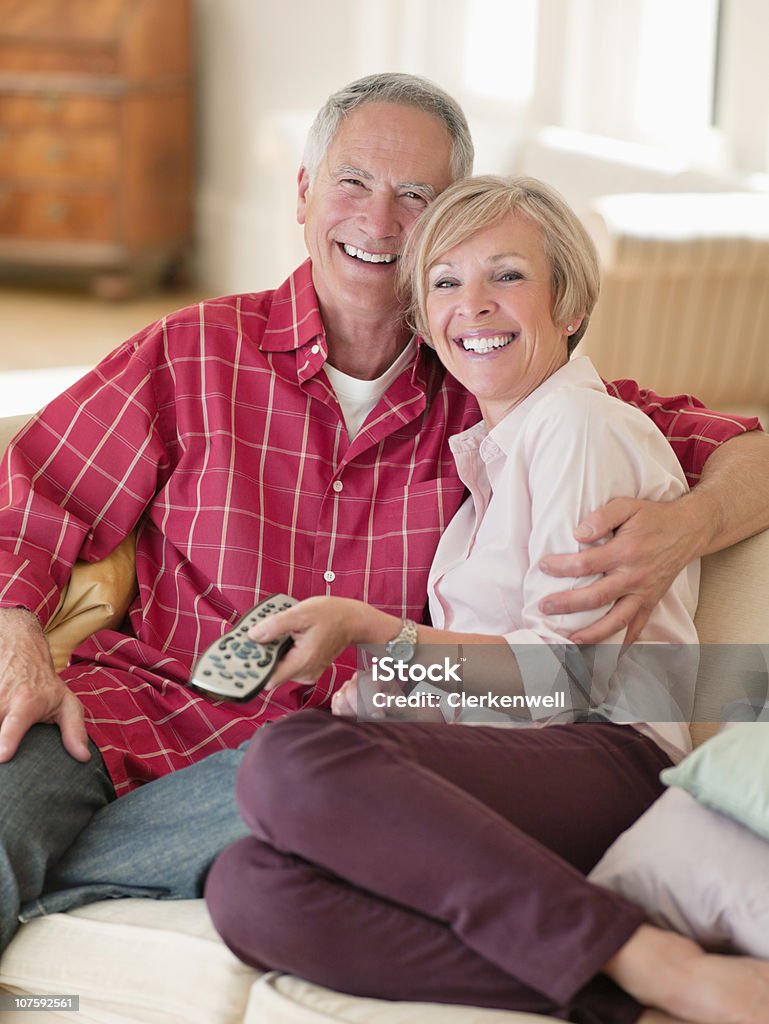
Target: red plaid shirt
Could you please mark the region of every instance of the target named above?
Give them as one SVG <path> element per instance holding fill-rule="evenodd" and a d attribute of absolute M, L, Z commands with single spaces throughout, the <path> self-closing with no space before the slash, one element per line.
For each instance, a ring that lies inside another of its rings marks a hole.
<path fill-rule="evenodd" d="M 260 598 L 281 590 L 300 599 L 317 593 L 360 597 L 398 616 L 423 617 L 428 570 L 441 532 L 463 498 L 447 439 L 480 418 L 476 404 L 423 345 L 414 364 L 393 383 L 351 443 L 337 401 L 322 369 L 328 350 L 308 261 L 276 291 L 220 298 L 177 312 L 137 334 L 37 416 L 10 447 L 0 485 L 0 606 L 25 606 L 48 620 L 75 559 L 100 560 L 138 524 L 137 563 L 139 594 L 130 612 L 130 634 L 104 630 L 84 644 L 63 676 L 85 707 L 88 731 L 101 750 L 118 792 L 196 761 L 218 749 L 240 745 L 262 723 L 301 706 L 323 704 L 351 671 L 354 657 L 342 658 L 313 689 L 290 683 L 245 705 L 215 700 L 193 693 L 186 684 L 195 658 Z M 653 414 L 695 481 L 712 448 L 758 423 L 704 412 L 692 398 L 671 403 L 624 380 L 610 390 Z"/>

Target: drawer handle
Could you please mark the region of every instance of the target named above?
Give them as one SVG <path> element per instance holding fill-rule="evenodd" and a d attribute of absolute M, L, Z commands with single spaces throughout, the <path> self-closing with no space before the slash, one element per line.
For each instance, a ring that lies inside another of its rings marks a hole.
<path fill-rule="evenodd" d="M 61 223 L 66 217 L 68 210 L 67 204 L 60 202 L 50 202 L 45 209 L 45 219 L 51 223 Z"/>
<path fill-rule="evenodd" d="M 53 163 L 61 162 L 67 154 L 67 146 L 61 143 L 57 143 L 48 147 L 46 151 L 46 158 L 48 162 Z"/>
<path fill-rule="evenodd" d="M 44 96 L 41 100 L 41 108 L 47 113 L 54 113 L 59 110 L 62 104 L 62 97 L 55 93 L 51 93 Z"/>

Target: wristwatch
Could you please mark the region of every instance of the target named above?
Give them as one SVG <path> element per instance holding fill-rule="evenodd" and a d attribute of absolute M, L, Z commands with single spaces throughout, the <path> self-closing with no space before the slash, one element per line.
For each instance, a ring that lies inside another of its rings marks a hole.
<path fill-rule="evenodd" d="M 408 663 L 413 660 L 416 652 L 417 642 L 417 624 L 412 620 L 404 618 L 399 633 L 385 645 L 385 654 L 399 662 Z"/>

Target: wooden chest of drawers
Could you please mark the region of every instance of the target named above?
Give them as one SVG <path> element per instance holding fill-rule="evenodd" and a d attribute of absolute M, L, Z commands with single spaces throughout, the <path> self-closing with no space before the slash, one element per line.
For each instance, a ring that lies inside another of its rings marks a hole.
<path fill-rule="evenodd" d="M 59 266 L 92 270 L 97 281 L 146 280 L 163 274 L 183 257 L 190 240 L 192 156 L 191 97 L 191 14 L 189 0 L 0 0 L 0 267 Z"/>

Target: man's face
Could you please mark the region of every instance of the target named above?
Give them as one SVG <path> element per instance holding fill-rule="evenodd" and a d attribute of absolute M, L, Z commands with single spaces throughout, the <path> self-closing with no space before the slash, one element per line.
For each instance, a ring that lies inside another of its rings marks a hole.
<path fill-rule="evenodd" d="M 305 242 L 313 263 L 313 279 L 325 319 L 338 313 L 344 319 L 359 313 L 367 317 L 390 313 L 396 305 L 394 290 L 397 260 L 411 226 L 426 205 L 450 184 L 451 139 L 440 120 L 411 106 L 372 102 L 358 107 L 343 120 L 311 183 L 304 167 L 299 172 L 298 221 L 304 225 Z"/>

